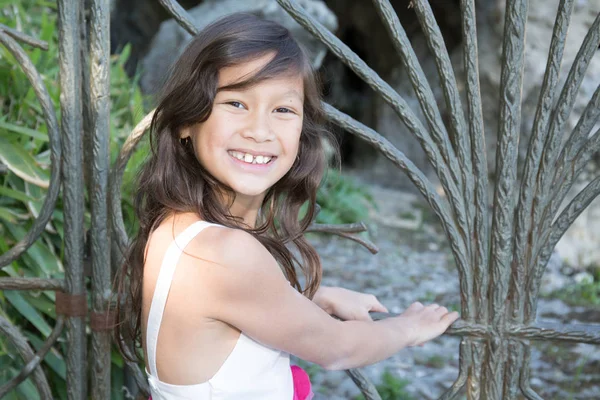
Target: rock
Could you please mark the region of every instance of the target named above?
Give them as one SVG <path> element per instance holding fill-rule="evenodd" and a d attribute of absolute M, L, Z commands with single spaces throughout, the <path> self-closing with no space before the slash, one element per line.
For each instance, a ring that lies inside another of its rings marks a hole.
<path fill-rule="evenodd" d="M 579 284 L 586 284 L 593 283 L 594 279 L 593 275 L 589 273 L 584 271 L 585 272 L 580 272 L 576 274 L 573 278 L 576 283 Z"/>
<path fill-rule="evenodd" d="M 306 31 L 297 23 L 273 0 L 256 0 L 250 1 L 228 0 L 206 0 L 201 4 L 189 10 L 188 13 L 195 26 L 201 29 L 210 23 L 223 16 L 237 12 L 245 12 L 255 14 L 269 20 L 276 21 L 289 29 L 296 39 L 306 47 L 315 67 L 319 67 L 326 52 L 325 46 Z M 147 93 L 153 93 L 157 89 L 171 64 L 183 51 L 186 45 L 191 39 L 191 35 L 180 26 L 175 20 L 171 19 L 162 23 L 158 32 L 154 37 L 149 51 L 141 62 L 143 73 L 140 82 L 141 89 Z M 321 0 L 302 0 L 297 2 L 313 17 L 330 30 L 335 30 L 337 26 L 337 18 L 326 6 Z"/>
<path fill-rule="evenodd" d="M 564 264 L 555 250 L 552 255 L 546 267 L 542 280 L 540 288 L 540 295 L 548 295 L 555 291 L 560 289 L 571 283 L 571 280 L 565 272 Z"/>

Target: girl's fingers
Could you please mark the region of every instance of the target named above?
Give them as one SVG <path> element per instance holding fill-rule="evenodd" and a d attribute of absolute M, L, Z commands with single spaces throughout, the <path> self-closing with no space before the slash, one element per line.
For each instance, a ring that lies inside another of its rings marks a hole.
<path fill-rule="evenodd" d="M 448 309 L 447 308 L 442 306 L 435 310 L 438 314 L 446 314 L 448 313 Z"/>
<path fill-rule="evenodd" d="M 375 301 L 375 303 L 371 305 L 370 310 L 370 311 L 377 312 L 385 312 L 385 313 L 389 312 L 387 308 L 379 302 L 377 301 Z"/>
<path fill-rule="evenodd" d="M 452 323 L 456 321 L 460 316 L 458 312 L 454 311 L 443 316 L 442 319 L 451 324 Z"/>

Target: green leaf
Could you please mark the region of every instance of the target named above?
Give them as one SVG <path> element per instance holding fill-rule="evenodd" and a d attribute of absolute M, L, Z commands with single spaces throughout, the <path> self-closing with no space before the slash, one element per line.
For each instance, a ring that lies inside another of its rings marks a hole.
<path fill-rule="evenodd" d="M 29 210 L 36 219 L 40 214 L 47 191 L 35 185 L 25 182 L 25 192 L 29 197 L 29 201 L 27 202 L 27 206 Z"/>
<path fill-rule="evenodd" d="M 0 121 L 0 128 L 17 133 L 47 142 L 49 141 L 48 135 L 44 133 L 23 126 L 17 125 L 2 121 Z"/>
<path fill-rule="evenodd" d="M 21 294 L 16 291 L 5 291 L 5 296 L 8 301 L 18 310 L 21 315 L 25 318 L 41 332 L 44 337 L 48 337 L 52 330 L 51 328 L 41 315 L 21 296 Z"/>
<path fill-rule="evenodd" d="M 48 173 L 40 168 L 39 167 L 33 157 L 21 147 L 15 145 L 0 136 L 0 160 L 16 175 L 28 182 L 46 188 L 49 186 L 49 178 Z"/>
<path fill-rule="evenodd" d="M 49 250 L 44 242 L 40 240 L 38 240 L 32 244 L 23 257 L 25 262 L 33 270 L 41 269 L 47 278 L 65 270 L 59 258 Z M 7 225 L 8 230 L 16 240 L 20 240 L 25 236 L 26 232 L 21 226 L 11 225 Z"/>
<path fill-rule="evenodd" d="M 7 187 L 0 186 L 0 196 L 3 196 L 12 198 L 16 200 L 18 200 L 24 203 L 26 203 L 32 200 L 28 195 L 20 191 L 14 190 Z"/>
<path fill-rule="evenodd" d="M 21 294 L 24 299 L 35 308 L 39 311 L 51 318 L 54 319 L 56 318 L 55 303 L 49 300 L 47 296 L 38 292 L 37 294 L 34 292 L 22 292 Z"/>
<path fill-rule="evenodd" d="M 2 207 L 0 207 L 0 219 L 4 220 L 10 224 L 17 224 L 18 222 L 18 218 L 14 215 L 13 210 L 8 208 Z"/>
<path fill-rule="evenodd" d="M 56 374 L 60 376 L 63 380 L 66 379 L 66 364 L 64 359 L 56 349 L 56 344 L 50 350 L 45 357 L 44 361 Z M 32 345 L 37 351 L 42 346 L 44 341 L 38 337 L 28 332 L 25 333 L 25 334 Z"/>

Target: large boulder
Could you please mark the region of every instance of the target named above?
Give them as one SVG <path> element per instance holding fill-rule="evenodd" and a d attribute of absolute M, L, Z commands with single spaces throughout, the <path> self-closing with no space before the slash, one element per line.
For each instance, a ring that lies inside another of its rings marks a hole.
<path fill-rule="evenodd" d="M 316 68 L 320 66 L 326 51 L 325 46 L 306 31 L 273 0 L 254 0 L 250 1 L 228 0 L 206 0 L 201 4 L 187 11 L 195 26 L 200 29 L 219 18 L 235 12 L 243 12 L 255 14 L 269 20 L 275 21 L 288 28 L 297 40 L 304 45 L 311 57 Z M 148 52 L 141 63 L 143 73 L 140 82 L 143 91 L 147 93 L 153 93 L 160 85 L 170 65 L 181 53 L 191 39 L 191 35 L 178 24 L 174 19 L 163 22 L 153 39 Z M 337 27 L 337 18 L 321 0 L 301 0 L 297 2 L 313 17 L 330 30 L 334 31 Z"/>

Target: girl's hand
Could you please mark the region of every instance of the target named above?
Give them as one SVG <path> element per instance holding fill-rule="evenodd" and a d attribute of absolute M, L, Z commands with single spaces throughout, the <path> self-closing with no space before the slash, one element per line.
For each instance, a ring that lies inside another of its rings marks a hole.
<path fill-rule="evenodd" d="M 388 319 L 393 323 L 396 322 L 401 325 L 409 338 L 409 346 L 421 346 L 426 342 L 435 338 L 444 333 L 459 317 L 459 312 L 451 312 L 445 307 L 435 304 L 431 304 L 426 306 L 419 302 L 415 302 L 408 307 L 403 313 L 396 317 Z"/>
<path fill-rule="evenodd" d="M 320 307 L 328 313 L 344 320 L 355 320 L 370 321 L 372 320 L 369 314 L 370 311 L 377 312 L 388 312 L 387 308 L 380 303 L 374 295 L 362 293 L 338 287 L 331 287 L 321 286 L 316 293 L 313 300 Z"/>

